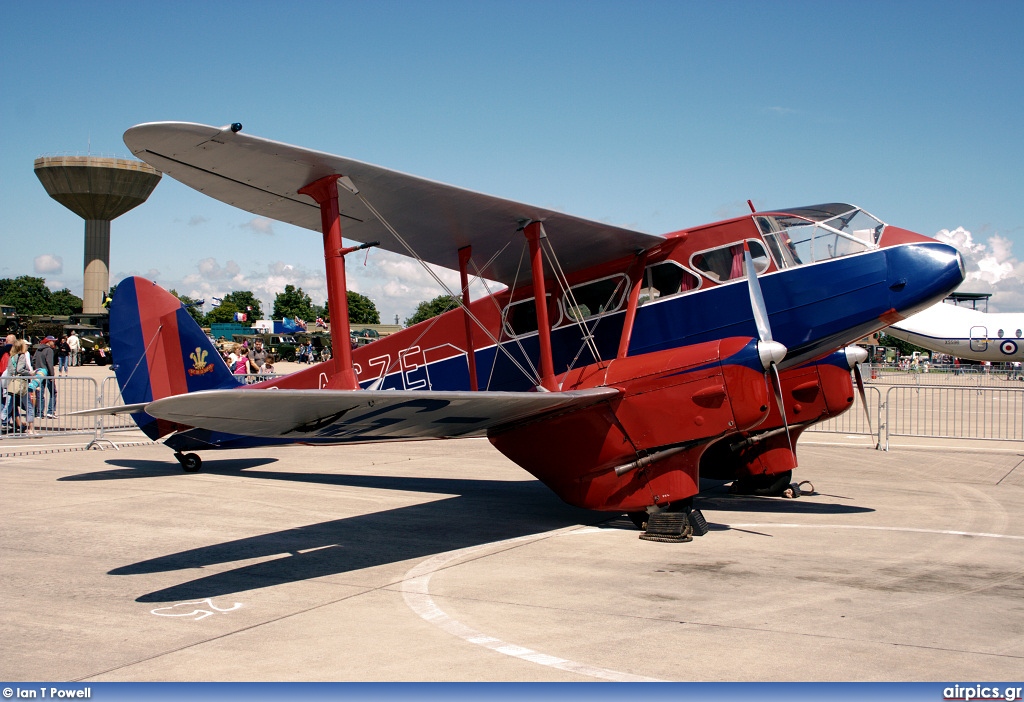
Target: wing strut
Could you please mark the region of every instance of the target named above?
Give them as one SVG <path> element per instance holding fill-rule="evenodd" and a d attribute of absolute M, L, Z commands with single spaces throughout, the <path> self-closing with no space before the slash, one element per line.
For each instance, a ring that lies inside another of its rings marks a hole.
<path fill-rule="evenodd" d="M 473 339 L 473 325 L 469 311 L 470 307 L 470 298 L 467 266 L 472 254 L 472 246 L 466 246 L 458 250 L 459 262 L 460 280 L 466 337 L 468 366 L 469 370 L 470 390 L 478 391 L 478 386 L 475 353 L 475 347 Z"/>
<path fill-rule="evenodd" d="M 552 348 L 551 344 L 542 255 L 540 240 L 543 230 L 540 222 L 534 221 L 525 226 L 524 233 L 529 243 L 533 282 L 533 289 L 538 325 L 538 334 L 540 346 L 541 387 L 549 391 L 558 391 L 554 376 Z"/>
<path fill-rule="evenodd" d="M 337 181 L 343 177 L 335 174 L 313 181 L 296 192 L 311 197 L 320 206 L 328 293 L 328 307 L 337 325 L 337 329 L 332 323 L 332 357 L 334 372 L 327 385 L 328 389 L 355 390 L 360 388 L 354 369 L 351 351 L 349 314 L 347 299 L 347 287 L 344 258 L 347 253 L 377 245 L 376 241 L 354 247 L 342 248 L 342 242 Z"/>

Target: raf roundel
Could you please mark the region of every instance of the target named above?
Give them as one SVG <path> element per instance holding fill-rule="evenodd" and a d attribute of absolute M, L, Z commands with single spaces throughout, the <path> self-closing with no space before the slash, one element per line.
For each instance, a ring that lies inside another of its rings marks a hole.
<path fill-rule="evenodd" d="M 1017 343 L 1011 340 L 1006 340 L 1001 343 L 1000 348 L 1001 352 L 1006 355 L 1013 355 L 1017 353 L 1018 348 Z"/>

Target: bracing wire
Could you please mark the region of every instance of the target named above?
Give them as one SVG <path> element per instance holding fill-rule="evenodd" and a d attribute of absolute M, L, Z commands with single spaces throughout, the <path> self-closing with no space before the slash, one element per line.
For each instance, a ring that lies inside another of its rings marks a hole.
<path fill-rule="evenodd" d="M 128 378 L 123 385 L 119 383 L 117 398 L 124 402 L 123 397 L 123 389 L 129 385 L 137 370 L 141 367 L 142 361 L 146 358 L 151 347 L 159 337 L 159 335 L 163 327 L 162 323 L 157 329 L 133 368 Z"/>
<path fill-rule="evenodd" d="M 412 257 L 418 261 L 440 287 L 462 307 L 467 315 L 487 336 L 497 348 L 501 349 L 521 372 L 533 382 L 536 380 L 518 362 L 507 349 L 503 348 L 500 343 L 479 319 L 474 316 L 468 306 L 464 304 L 460 296 L 456 296 L 453 292 L 381 214 L 360 192 L 353 193 L 381 223 Z M 474 349 L 469 349 L 467 353 L 473 353 Z"/>

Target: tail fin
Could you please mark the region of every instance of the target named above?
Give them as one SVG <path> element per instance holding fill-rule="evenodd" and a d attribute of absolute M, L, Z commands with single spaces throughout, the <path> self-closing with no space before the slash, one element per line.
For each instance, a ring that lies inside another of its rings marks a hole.
<path fill-rule="evenodd" d="M 202 390 L 235 388 L 240 385 L 222 360 L 213 344 L 177 298 L 151 281 L 140 277 L 129 277 L 119 283 L 110 306 L 111 351 L 115 362 L 115 371 L 124 404 L 149 402 L 169 396 Z M 152 440 L 176 430 L 177 426 L 142 413 L 132 415 L 140 427 Z"/>

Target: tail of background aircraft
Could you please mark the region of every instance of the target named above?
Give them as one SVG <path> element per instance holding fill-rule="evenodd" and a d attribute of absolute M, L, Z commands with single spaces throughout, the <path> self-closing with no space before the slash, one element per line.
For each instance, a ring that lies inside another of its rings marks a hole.
<path fill-rule="evenodd" d="M 214 345 L 177 298 L 151 281 L 140 277 L 129 277 L 118 284 L 110 308 L 111 349 L 115 364 L 115 371 L 124 404 L 148 402 L 170 396 L 202 390 L 235 388 L 240 384 L 221 359 Z M 140 412 L 132 415 L 141 429 L 154 440 L 175 430 L 176 426 Z"/>

